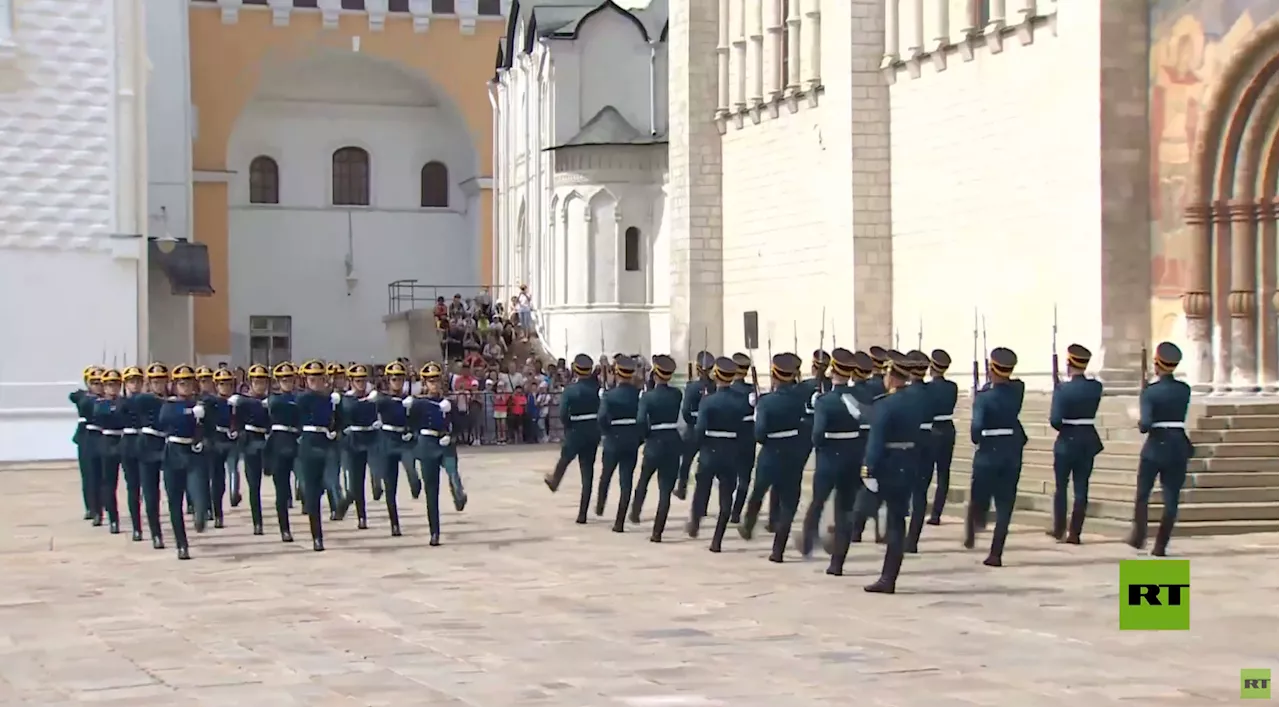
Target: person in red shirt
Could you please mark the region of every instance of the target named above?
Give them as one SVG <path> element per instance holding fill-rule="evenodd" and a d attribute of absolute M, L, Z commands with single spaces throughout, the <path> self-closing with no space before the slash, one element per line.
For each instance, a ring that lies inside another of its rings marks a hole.
<path fill-rule="evenodd" d="M 525 419 L 528 400 L 522 385 L 517 385 L 509 400 L 508 429 L 512 443 L 517 443 L 523 441 Z"/>

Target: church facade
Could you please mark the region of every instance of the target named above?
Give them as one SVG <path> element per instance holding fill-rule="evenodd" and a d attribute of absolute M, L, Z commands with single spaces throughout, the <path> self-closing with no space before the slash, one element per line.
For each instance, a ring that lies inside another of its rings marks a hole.
<path fill-rule="evenodd" d="M 959 362 L 997 344 L 1015 349 L 1029 387 L 1049 388 L 1053 345 L 1080 342 L 1092 348 L 1104 378 L 1119 385 L 1138 380 L 1142 348 L 1168 338 L 1187 350 L 1186 374 L 1205 391 L 1252 391 L 1276 382 L 1276 7 L 1258 0 L 1058 3 L 1044 0 L 719 0 L 672 4 L 662 40 L 666 70 L 665 166 L 654 251 L 649 341 L 606 349 L 674 352 L 751 349 L 759 365 L 771 351 L 839 346 L 942 347 Z M 514 3 L 494 82 L 500 86 L 539 52 L 540 92 L 592 95 L 595 80 L 643 104 L 648 84 L 560 70 L 571 47 L 591 40 L 528 26 L 542 2 Z M 506 188 L 499 178 L 496 273 L 523 273 L 539 239 L 563 248 L 551 226 L 511 220 Z M 599 329 L 643 335 L 623 314 L 600 310 L 590 326 L 542 326 L 550 353 L 599 349 Z M 576 14 L 604 28 L 606 15 L 641 24 L 656 3 L 582 3 Z M 599 278 L 598 260 L 576 260 L 557 275 L 565 283 Z M 593 54 L 593 64 L 621 65 L 640 50 L 609 42 L 610 55 Z M 600 239 L 587 227 L 585 248 L 617 249 L 615 228 Z M 627 149 L 600 146 L 598 160 L 617 160 Z M 509 44 L 521 21 L 533 42 Z M 580 131 L 593 116 L 580 111 L 567 121 Z M 509 130 L 512 112 L 499 109 L 495 127 Z M 495 175 L 511 169 L 510 155 L 500 151 Z"/>

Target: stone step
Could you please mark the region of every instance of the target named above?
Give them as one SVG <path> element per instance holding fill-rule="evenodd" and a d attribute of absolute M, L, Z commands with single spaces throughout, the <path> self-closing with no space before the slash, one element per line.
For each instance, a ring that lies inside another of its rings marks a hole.
<path fill-rule="evenodd" d="M 1277 524 L 1273 521 L 1185 521 L 1180 518 L 1174 532 L 1174 546 L 1178 537 L 1190 537 L 1276 532 Z M 1089 517 L 1084 526 L 1084 535 L 1118 539 L 1126 538 L 1130 534 L 1131 520 Z M 1048 530 L 1052 523 L 1052 513 L 1031 509 L 1020 501 L 1013 515 L 1012 526 L 1026 528 L 1031 527 Z M 948 494 L 955 501 L 948 505 L 947 515 L 955 519 L 951 522 L 960 522 L 966 494 Z M 1148 547 L 1158 529 L 1160 517 L 1156 516 L 1148 525 Z"/>
<path fill-rule="evenodd" d="M 1216 471 L 1229 472 L 1261 472 L 1277 470 L 1277 459 L 1273 456 L 1269 458 L 1234 456 L 1236 457 L 1197 457 L 1190 460 L 1188 470 L 1192 472 Z M 1095 458 L 1095 472 L 1100 469 L 1136 472 L 1139 461 L 1138 454 L 1117 454 L 1107 450 Z M 1051 450 L 1028 448 L 1023 453 L 1023 466 L 1041 466 L 1053 468 L 1053 455 Z M 973 452 L 972 445 L 957 443 L 953 457 L 953 467 L 966 468 L 971 467 Z"/>
<path fill-rule="evenodd" d="M 1270 415 L 1237 415 L 1218 417 L 1208 417 L 1197 420 L 1194 428 L 1202 430 L 1275 430 L 1280 425 L 1280 421 L 1275 414 Z"/>
<path fill-rule="evenodd" d="M 1212 444 L 1261 443 L 1275 445 L 1280 442 L 1280 423 L 1275 427 L 1268 429 L 1241 429 L 1223 428 L 1201 429 L 1195 426 L 1187 432 L 1193 444 Z M 1141 443 L 1146 437 L 1134 426 L 1097 428 L 1104 445 L 1110 445 L 1112 441 Z M 1029 437 L 1055 439 L 1058 433 L 1046 422 L 1028 422 L 1024 420 L 1023 427 Z M 964 426 L 957 428 L 959 434 L 967 438 L 968 420 L 964 420 Z"/>
<path fill-rule="evenodd" d="M 1246 457 L 1280 459 L 1280 446 L 1274 443 L 1201 443 L 1195 445 L 1197 457 L 1208 458 L 1221 458 Z M 1104 454 L 1135 456 L 1140 454 L 1143 445 L 1142 441 L 1120 441 L 1104 441 Z M 1053 451 L 1054 438 L 1030 436 L 1024 451 L 1038 450 L 1043 451 Z"/>
<path fill-rule="evenodd" d="M 1193 399 L 1189 412 L 1189 418 L 1256 417 L 1270 418 L 1274 422 L 1280 413 L 1280 404 L 1259 402 L 1237 403 L 1209 403 Z M 1115 417 L 1129 417 L 1136 409 L 1139 399 L 1135 396 L 1123 396 L 1119 397 L 1104 397 L 1099 406 L 1099 416 L 1108 419 Z M 1046 418 L 1051 405 L 1050 395 L 1028 393 L 1023 401 L 1022 412 L 1025 417 L 1028 413 L 1042 414 Z M 956 412 L 971 410 L 972 399 L 966 394 L 962 394 L 957 401 Z"/>
<path fill-rule="evenodd" d="M 1225 472 L 1217 471 L 1195 471 L 1188 474 L 1186 488 L 1234 488 L 1249 489 L 1280 488 L 1280 471 Z M 1101 484 L 1128 488 L 1130 498 L 1136 484 L 1136 470 L 1117 470 L 1101 468 L 1095 468 L 1091 474 L 1091 485 Z M 1031 465 L 1023 463 L 1020 479 L 1035 479 L 1052 485 L 1055 475 L 1053 467 L 1044 465 Z M 963 474 L 967 476 L 970 472 L 968 464 L 960 466 L 953 466 L 952 475 Z"/>
<path fill-rule="evenodd" d="M 1215 487 L 1189 483 L 1197 478 L 1192 476 L 1180 495 L 1180 505 L 1204 503 L 1280 503 L 1280 486 L 1230 487 Z M 1127 503 L 1131 510 L 1136 480 L 1131 474 L 1129 479 L 1119 483 L 1101 483 L 1097 476 L 1090 476 L 1089 500 L 1103 500 Z M 1051 469 L 1047 474 L 1042 470 L 1034 468 L 1030 470 L 1024 469 L 1019 479 L 1019 493 L 1052 496 L 1056 486 Z M 953 471 L 951 483 L 968 486 L 971 476 L 966 473 L 957 474 Z M 1159 494 L 1158 486 L 1153 495 L 1153 501 Z M 1198 476 L 1212 476 L 1212 473 Z M 1073 496 L 1069 489 L 1068 496 Z"/>
<path fill-rule="evenodd" d="M 1188 484 L 1198 488 L 1275 488 L 1280 487 L 1280 472 L 1254 471 L 1256 472 L 1204 472 L 1192 473 L 1188 475 Z"/>

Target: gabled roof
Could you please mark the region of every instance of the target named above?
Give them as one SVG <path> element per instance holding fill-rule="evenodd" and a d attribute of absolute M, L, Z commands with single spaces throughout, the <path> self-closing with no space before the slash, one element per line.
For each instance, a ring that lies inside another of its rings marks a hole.
<path fill-rule="evenodd" d="M 506 46 L 511 48 L 496 67 L 499 70 L 510 67 L 516 54 L 531 51 L 535 41 L 540 38 L 563 40 L 575 40 L 581 28 L 592 15 L 605 10 L 617 11 L 632 20 L 646 41 L 665 41 L 668 16 L 668 0 L 514 0 L 514 5 L 508 18 Z M 516 28 L 524 26 L 523 36 L 516 37 Z"/>
<path fill-rule="evenodd" d="M 629 123 L 613 105 L 606 105 L 581 128 L 578 133 L 562 144 L 546 148 L 546 151 L 572 147 L 618 145 L 642 145 L 661 144 L 667 141 L 665 136 L 653 136 L 646 134 Z"/>

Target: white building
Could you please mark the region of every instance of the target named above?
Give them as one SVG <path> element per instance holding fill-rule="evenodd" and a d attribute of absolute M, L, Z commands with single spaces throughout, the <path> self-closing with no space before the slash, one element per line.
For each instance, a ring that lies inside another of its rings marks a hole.
<path fill-rule="evenodd" d="M 87 363 L 134 363 L 147 342 L 146 189 L 145 75 L 140 0 L 27 0 L 0 3 L 0 275 L 5 301 L 0 310 L 0 330 L 6 333 L 0 352 L 0 461 L 74 457 L 70 441 L 76 415 L 67 398 Z"/>

